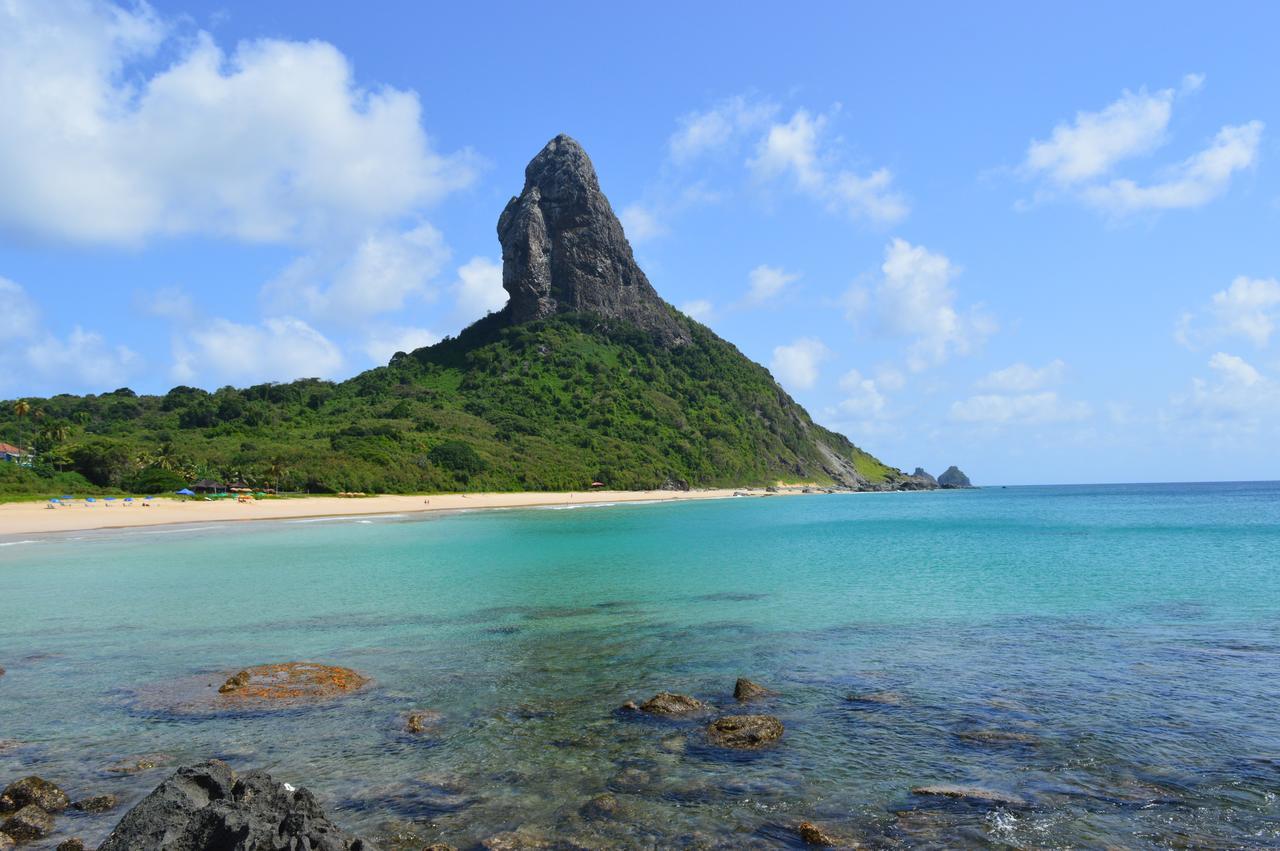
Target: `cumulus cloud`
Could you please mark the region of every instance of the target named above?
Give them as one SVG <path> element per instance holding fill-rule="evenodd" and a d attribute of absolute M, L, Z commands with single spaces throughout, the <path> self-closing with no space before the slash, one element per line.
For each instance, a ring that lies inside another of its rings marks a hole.
<path fill-rule="evenodd" d="M 1167 143 L 1169 126 L 1176 99 L 1203 86 L 1203 75 L 1187 74 L 1180 90 L 1166 89 L 1153 93 L 1124 91 L 1119 99 L 1097 112 L 1078 112 L 1073 122 L 1059 124 L 1047 140 L 1032 140 L 1021 168 L 1027 177 L 1043 177 L 1049 189 L 1038 194 L 1041 198 L 1060 193 L 1076 198 L 1114 217 L 1142 212 L 1198 207 L 1224 194 L 1236 174 L 1255 165 L 1264 125 L 1259 121 L 1224 126 L 1205 149 L 1161 170 L 1155 179 L 1144 183 L 1129 177 L 1106 179 L 1123 161 L 1146 157 Z"/>
<path fill-rule="evenodd" d="M 1276 433 L 1280 422 L 1280 383 L 1241 357 L 1218 351 L 1208 361 L 1210 376 L 1192 378 L 1189 391 L 1173 396 L 1170 409 L 1162 417 L 1165 425 L 1207 434 L 1215 438 L 1232 440 L 1247 436 Z"/>
<path fill-rule="evenodd" d="M 779 267 L 767 265 L 761 265 L 752 269 L 748 274 L 749 288 L 746 300 L 748 304 L 757 305 L 769 300 L 783 291 L 787 286 L 800 278 L 799 273 L 790 273 Z"/>
<path fill-rule="evenodd" d="M 1035 368 L 1020 362 L 1000 370 L 993 371 L 977 382 L 977 388 L 982 389 L 1003 392 L 1025 393 L 1043 388 L 1058 383 L 1065 374 L 1066 364 L 1060 359 L 1056 359 L 1043 367 Z"/>
<path fill-rule="evenodd" d="M 809 389 L 816 383 L 821 363 L 831 357 L 831 352 L 825 344 L 814 338 L 801 338 L 788 345 L 779 346 L 774 349 L 770 369 L 781 384 L 794 389 Z"/>
<path fill-rule="evenodd" d="M 909 209 L 903 197 L 892 188 L 892 173 L 884 167 L 865 175 L 832 165 L 833 155 L 822 147 L 828 115 L 813 116 L 806 110 L 799 108 L 786 123 L 772 123 L 757 146 L 755 156 L 748 161 L 748 168 L 761 180 L 790 178 L 795 189 L 800 193 L 820 201 L 830 209 L 843 212 L 853 217 L 883 224 L 892 224 L 905 218 Z"/>
<path fill-rule="evenodd" d="M 348 59 L 331 44 L 267 39 L 244 41 L 227 53 L 206 33 L 184 34 L 143 4 L 128 7 L 71 0 L 15 0 L 0 6 L 0 99 L 5 105 L 0 134 L 0 229 L 54 239 L 95 243 L 136 243 L 156 235 L 203 234 L 257 242 L 307 242 L 364 230 L 404 214 L 470 182 L 475 167 L 470 153 L 442 154 L 433 149 L 420 124 L 421 108 L 416 94 L 387 87 L 366 89 L 356 85 Z M 159 71 L 149 71 L 157 54 L 166 60 Z"/>
<path fill-rule="evenodd" d="M 996 322 L 977 306 L 963 311 L 957 307 L 957 296 L 951 284 L 960 271 L 946 256 L 896 238 L 887 245 L 880 278 L 872 291 L 856 286 L 844 295 L 843 301 L 848 317 L 855 322 L 868 313 L 873 315 L 882 331 L 912 340 L 907 355 L 907 366 L 916 372 L 944 362 L 954 355 L 966 355 L 980 347 L 996 329 Z"/>
<path fill-rule="evenodd" d="M 1231 336 L 1244 337 L 1260 348 L 1267 346 L 1280 318 L 1280 282 L 1275 279 L 1259 279 L 1237 276 L 1228 288 L 1214 294 L 1209 305 L 1201 312 L 1184 314 L 1175 333 L 1176 340 L 1189 347 Z"/>
<path fill-rule="evenodd" d="M 487 258 L 477 256 L 459 268 L 455 289 L 457 306 L 460 313 L 469 318 L 479 318 L 502 309 L 508 301 L 508 295 L 502 285 L 502 266 Z"/>
<path fill-rule="evenodd" d="M 216 318 L 191 325 L 175 339 L 173 377 L 180 382 L 189 383 L 199 379 L 208 384 L 284 381 L 310 377 L 330 378 L 339 377 L 344 364 L 343 355 L 337 346 L 313 327 L 295 316 L 270 317 L 257 324 L 242 324 L 223 318 Z"/>
<path fill-rule="evenodd" d="M 976 395 L 953 403 L 950 410 L 951 418 L 961 422 L 991 425 L 1030 425 L 1084 420 L 1092 415 L 1092 407 L 1084 402 L 1062 400 L 1055 391 L 1013 395 L 993 394 Z"/>
<path fill-rule="evenodd" d="M 696 320 L 702 322 L 708 321 L 714 313 L 714 307 L 711 301 L 704 299 L 696 299 L 684 303 L 679 308 L 683 313 Z"/>
<path fill-rule="evenodd" d="M 1088 187 L 1083 192 L 1083 199 L 1107 212 L 1122 215 L 1148 210 L 1162 210 L 1198 207 L 1224 194 L 1236 172 L 1251 168 L 1256 162 L 1263 129 L 1262 121 L 1253 121 L 1243 125 L 1223 127 L 1208 147 L 1169 170 L 1164 179 L 1147 185 L 1141 185 L 1131 179 L 1117 179 L 1105 185 Z"/>
<path fill-rule="evenodd" d="M 668 145 L 670 159 L 677 163 L 686 163 L 704 154 L 722 148 L 735 138 L 768 122 L 778 112 L 778 106 L 770 101 L 740 95 L 723 100 L 708 110 L 691 112 L 679 119 L 677 131 L 670 137 Z"/>
<path fill-rule="evenodd" d="M 439 231 L 429 224 L 421 224 L 404 232 L 382 231 L 366 235 L 349 255 L 335 257 L 323 251 L 302 256 L 291 263 L 279 276 L 264 287 L 263 297 L 268 309 L 279 312 L 301 311 L 313 317 L 336 323 L 353 324 L 390 311 L 399 311 L 412 300 L 431 301 L 438 293 L 429 286 L 443 269 L 451 253 Z"/>
<path fill-rule="evenodd" d="M 22 392 L 31 392 L 38 386 L 54 392 L 102 392 L 120 386 L 134 373 L 141 363 L 137 354 L 126 346 L 110 344 L 100 333 L 76 325 L 66 336 L 59 336 L 45 325 L 40 309 L 22 286 L 6 278 L 0 278 L 0 379 L 0 386 L 15 387 L 20 377 Z"/>
<path fill-rule="evenodd" d="M 841 378 L 839 386 L 847 395 L 836 406 L 840 414 L 860 419 L 879 419 L 884 417 L 888 401 L 875 380 L 864 376 L 856 369 L 852 369 Z"/>
<path fill-rule="evenodd" d="M 417 349 L 432 345 L 441 339 L 439 335 L 427 329 L 408 327 L 389 327 L 375 330 L 366 340 L 362 348 L 371 361 L 378 364 L 387 364 L 396 352 L 410 353 Z"/>

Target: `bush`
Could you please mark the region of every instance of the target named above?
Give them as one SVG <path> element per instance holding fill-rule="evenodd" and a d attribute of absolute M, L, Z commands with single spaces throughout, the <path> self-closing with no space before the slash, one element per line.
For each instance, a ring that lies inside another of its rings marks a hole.
<path fill-rule="evenodd" d="M 431 449 L 428 456 L 432 463 L 440 467 L 465 476 L 477 474 L 484 471 L 486 466 L 484 461 L 470 444 L 459 440 L 451 440 L 440 444 Z"/>
<path fill-rule="evenodd" d="M 184 479 L 176 473 L 156 467 L 152 467 L 141 471 L 130 477 L 126 478 L 122 484 L 123 489 L 132 493 L 141 494 L 171 493 L 187 486 Z"/>

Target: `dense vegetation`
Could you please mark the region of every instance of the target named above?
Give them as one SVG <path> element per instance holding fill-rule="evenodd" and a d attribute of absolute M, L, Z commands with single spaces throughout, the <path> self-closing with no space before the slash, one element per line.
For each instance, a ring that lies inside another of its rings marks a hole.
<path fill-rule="evenodd" d="M 201 476 L 311 492 L 433 492 L 467 490 L 575 490 L 597 481 L 618 489 L 759 484 L 783 480 L 825 481 L 817 439 L 836 449 L 873 483 L 899 475 L 843 438 L 815 425 L 765 371 L 700 324 L 690 323 L 693 343 L 668 349 L 633 327 L 601 328 L 592 317 L 563 315 L 511 328 L 502 314 L 493 314 L 456 337 L 410 354 L 398 353 L 389 364 L 340 383 L 310 379 L 211 392 L 180 385 L 162 396 L 139 396 L 126 388 L 100 395 L 28 399 L 0 407 L 0 440 L 35 446 L 38 458 L 30 470 L 0 463 L 0 494 L 90 492 L 96 489 L 159 493 Z"/>

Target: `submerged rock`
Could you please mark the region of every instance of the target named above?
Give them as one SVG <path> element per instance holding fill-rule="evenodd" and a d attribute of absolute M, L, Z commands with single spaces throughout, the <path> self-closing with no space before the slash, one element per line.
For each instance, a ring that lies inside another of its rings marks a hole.
<path fill-rule="evenodd" d="M 480 842 L 480 847 L 486 851 L 533 851 L 537 849 L 548 849 L 552 847 L 551 842 L 543 838 L 519 831 L 509 831 L 492 836 Z"/>
<path fill-rule="evenodd" d="M 1039 738 L 1031 733 L 997 730 L 967 730 L 956 733 L 957 738 L 970 743 L 985 745 L 1034 745 L 1039 744 Z"/>
<path fill-rule="evenodd" d="M 648 714 L 664 716 L 671 716 L 706 711 L 710 709 L 709 705 L 695 698 L 684 695 L 666 692 L 661 692 L 639 705 L 638 709 Z"/>
<path fill-rule="evenodd" d="M 305 851 L 374 851 L 366 841 L 351 837 L 331 822 L 310 791 L 276 783 L 266 772 L 256 771 L 237 777 L 227 764 L 215 760 L 181 768 L 124 816 L 98 851 Z"/>
<path fill-rule="evenodd" d="M 613 794 L 603 793 L 592 798 L 582 805 L 578 813 L 585 819 L 594 821 L 615 819 L 619 818 L 623 811 L 623 806 Z"/>
<path fill-rule="evenodd" d="M 57 845 L 55 851 L 87 851 L 83 841 L 77 837 L 73 837 L 64 841 Z"/>
<path fill-rule="evenodd" d="M 94 814 L 107 812 L 116 808 L 119 804 L 118 797 L 110 793 L 88 797 L 73 804 L 73 808 L 79 811 Z"/>
<path fill-rule="evenodd" d="M 797 832 L 803 842 L 809 846 L 834 847 L 840 845 L 840 841 L 815 824 L 807 821 L 802 823 L 797 827 Z"/>
<path fill-rule="evenodd" d="M 883 691 L 846 695 L 846 701 L 855 705 L 896 707 L 904 705 L 906 701 L 905 696 L 900 693 L 891 691 Z"/>
<path fill-rule="evenodd" d="M 952 784 L 935 784 L 916 787 L 911 790 L 912 795 L 943 797 L 960 800 L 970 803 L 1016 806 L 1025 806 L 1028 801 L 1016 795 L 975 786 Z"/>
<path fill-rule="evenodd" d="M 731 715 L 721 717 L 712 722 L 707 729 L 708 738 L 713 744 L 723 747 L 737 749 L 758 749 L 773 743 L 782 737 L 785 727 L 778 718 L 768 715 Z"/>
<path fill-rule="evenodd" d="M 57 813 L 67 808 L 70 804 L 70 800 L 64 791 L 54 784 L 39 777 L 32 775 L 9 784 L 0 795 L 0 807 L 8 806 L 10 811 L 20 809 L 28 805 L 35 805 L 49 813 Z"/>
<path fill-rule="evenodd" d="M 738 678 L 735 684 L 734 697 L 740 701 L 746 701 L 776 695 L 776 692 L 762 686 L 746 678 Z"/>
<path fill-rule="evenodd" d="M 288 662 L 256 666 L 219 674 L 195 675 L 146 685 L 137 689 L 137 706 L 142 709 L 180 715 L 213 715 L 229 712 L 268 711 L 329 702 L 353 694 L 372 682 L 358 672 L 347 668 L 310 662 Z"/>
<path fill-rule="evenodd" d="M 421 734 L 438 725 L 444 717 L 441 713 L 429 710 L 415 710 L 407 715 L 405 725 L 406 732 L 413 734 Z"/>
<path fill-rule="evenodd" d="M 106 767 L 105 771 L 112 774 L 131 775 L 155 769 L 162 766 L 170 764 L 175 761 L 173 755 L 162 753 L 155 753 L 133 758 L 123 759 Z"/>
<path fill-rule="evenodd" d="M 45 810 L 33 804 L 27 804 L 8 817 L 0 826 L 0 830 L 17 842 L 24 842 L 42 838 L 51 833 L 54 825 L 53 817 Z"/>
<path fill-rule="evenodd" d="M 7 851 L 15 847 L 16 841 L 6 833 L 0 832 L 0 851 Z"/>

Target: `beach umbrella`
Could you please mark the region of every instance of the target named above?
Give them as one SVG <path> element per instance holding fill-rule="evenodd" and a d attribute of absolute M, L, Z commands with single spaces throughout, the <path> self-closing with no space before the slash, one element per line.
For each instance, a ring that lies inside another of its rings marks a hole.
<path fill-rule="evenodd" d="M 98 500 L 92 497 L 86 497 L 85 501 L 88 503 L 94 503 Z"/>
<path fill-rule="evenodd" d="M 132 497 L 128 497 L 123 500 L 123 501 L 127 503 L 131 503 L 134 501 Z"/>
<path fill-rule="evenodd" d="M 59 498 L 65 500 L 73 500 L 75 497 L 71 495 L 63 495 Z"/>
<path fill-rule="evenodd" d="M 191 496 L 195 496 L 194 492 L 186 488 L 184 488 L 175 492 L 176 495 Z"/>

